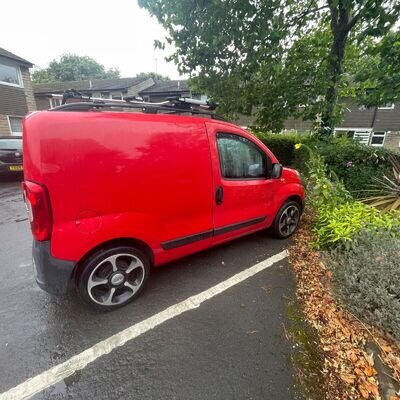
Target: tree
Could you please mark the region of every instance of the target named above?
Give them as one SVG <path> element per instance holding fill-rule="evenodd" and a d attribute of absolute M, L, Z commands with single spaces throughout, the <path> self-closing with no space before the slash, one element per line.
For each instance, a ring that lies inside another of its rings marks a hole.
<path fill-rule="evenodd" d="M 359 60 L 359 64 L 354 72 L 356 88 L 360 103 L 370 106 L 383 105 L 389 103 L 393 103 L 400 100 L 400 31 L 396 32 L 390 32 L 377 44 L 365 48 L 360 55 Z"/>
<path fill-rule="evenodd" d="M 120 74 L 119 70 L 115 68 L 107 69 L 101 64 L 96 61 L 92 58 L 87 56 L 80 56 L 73 54 L 65 54 L 61 56 L 59 61 L 55 59 L 50 62 L 47 68 L 36 71 L 32 74 L 32 80 L 36 83 L 58 81 L 69 81 L 91 79 L 96 79 L 119 78 Z"/>
<path fill-rule="evenodd" d="M 142 72 L 136 75 L 138 76 L 136 77 L 151 78 L 154 80 L 157 80 L 166 81 L 171 79 L 167 76 L 162 75 L 154 72 Z"/>
<path fill-rule="evenodd" d="M 348 78 L 344 72 L 347 56 L 351 57 L 354 52 L 347 51 L 349 47 L 358 45 L 370 37 L 380 38 L 390 30 L 400 13 L 400 3 L 396 0 L 257 0 L 232 0 L 228 2 L 219 0 L 139 0 L 139 4 L 155 16 L 168 32 L 167 42 L 174 43 L 176 50 L 169 58 L 175 62 L 181 72 L 192 74 L 194 84 L 221 103 L 223 111 L 227 114 L 258 112 L 258 122 L 266 128 L 279 129 L 287 116 L 301 114 L 305 117 L 320 114 L 322 118 L 321 134 L 331 134 L 340 116 L 341 107 L 338 103 L 338 94 L 342 85 L 348 84 Z M 299 111 L 299 103 L 306 106 Z"/>

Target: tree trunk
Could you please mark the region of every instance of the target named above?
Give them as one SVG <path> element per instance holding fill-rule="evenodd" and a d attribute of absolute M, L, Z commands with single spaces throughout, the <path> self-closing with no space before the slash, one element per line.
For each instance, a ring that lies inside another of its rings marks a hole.
<path fill-rule="evenodd" d="M 338 100 L 338 86 L 340 77 L 343 71 L 343 65 L 344 57 L 348 36 L 348 27 L 349 15 L 339 0 L 339 10 L 335 9 L 336 10 L 331 9 L 331 28 L 333 39 L 328 59 L 329 69 L 328 76 L 329 82 L 325 97 L 325 107 L 321 119 L 320 136 L 329 136 L 333 135 L 336 120 L 335 116 L 337 100 Z"/>

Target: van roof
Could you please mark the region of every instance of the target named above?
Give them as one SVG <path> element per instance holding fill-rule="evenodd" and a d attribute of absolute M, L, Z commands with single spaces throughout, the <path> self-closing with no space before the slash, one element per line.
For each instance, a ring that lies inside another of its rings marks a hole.
<path fill-rule="evenodd" d="M 108 114 L 112 114 L 116 116 L 123 116 L 132 119 L 152 121 L 157 121 L 171 123 L 185 124 L 189 123 L 194 124 L 204 124 L 205 121 L 212 123 L 222 124 L 228 126 L 239 128 L 239 126 L 231 122 L 208 117 L 207 114 L 203 115 L 182 115 L 175 113 L 171 114 L 165 113 L 154 113 L 132 112 L 122 111 L 100 110 L 95 110 L 88 113 L 89 115 L 97 114 L 101 115 Z M 47 114 L 49 113 L 64 116 L 68 119 L 68 115 L 81 116 L 87 112 L 74 110 L 66 112 L 65 110 L 59 110 L 55 109 L 34 112 L 33 114 Z"/>

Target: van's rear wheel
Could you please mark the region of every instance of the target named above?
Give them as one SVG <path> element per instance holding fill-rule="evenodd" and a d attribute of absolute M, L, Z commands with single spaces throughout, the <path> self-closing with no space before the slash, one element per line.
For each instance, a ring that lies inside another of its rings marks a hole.
<path fill-rule="evenodd" d="M 275 236 L 282 239 L 290 237 L 296 230 L 300 222 L 301 208 L 300 204 L 296 201 L 288 201 L 282 205 L 276 216 L 273 224 L 273 228 Z"/>
<path fill-rule="evenodd" d="M 150 270 L 150 263 L 148 258 L 141 250 L 127 246 L 116 246 L 106 248 L 95 253 L 85 261 L 77 282 L 78 290 L 83 300 L 92 307 L 104 311 L 109 311 L 123 306 L 134 300 L 140 293 L 143 289 L 149 276 Z"/>

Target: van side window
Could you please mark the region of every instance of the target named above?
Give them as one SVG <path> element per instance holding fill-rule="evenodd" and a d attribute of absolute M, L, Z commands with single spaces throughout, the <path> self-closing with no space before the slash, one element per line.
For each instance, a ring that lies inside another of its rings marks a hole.
<path fill-rule="evenodd" d="M 220 162 L 221 174 L 223 178 L 232 179 L 266 179 L 267 158 L 266 154 L 248 139 L 238 135 L 223 133 L 217 133 L 217 144 Z"/>

